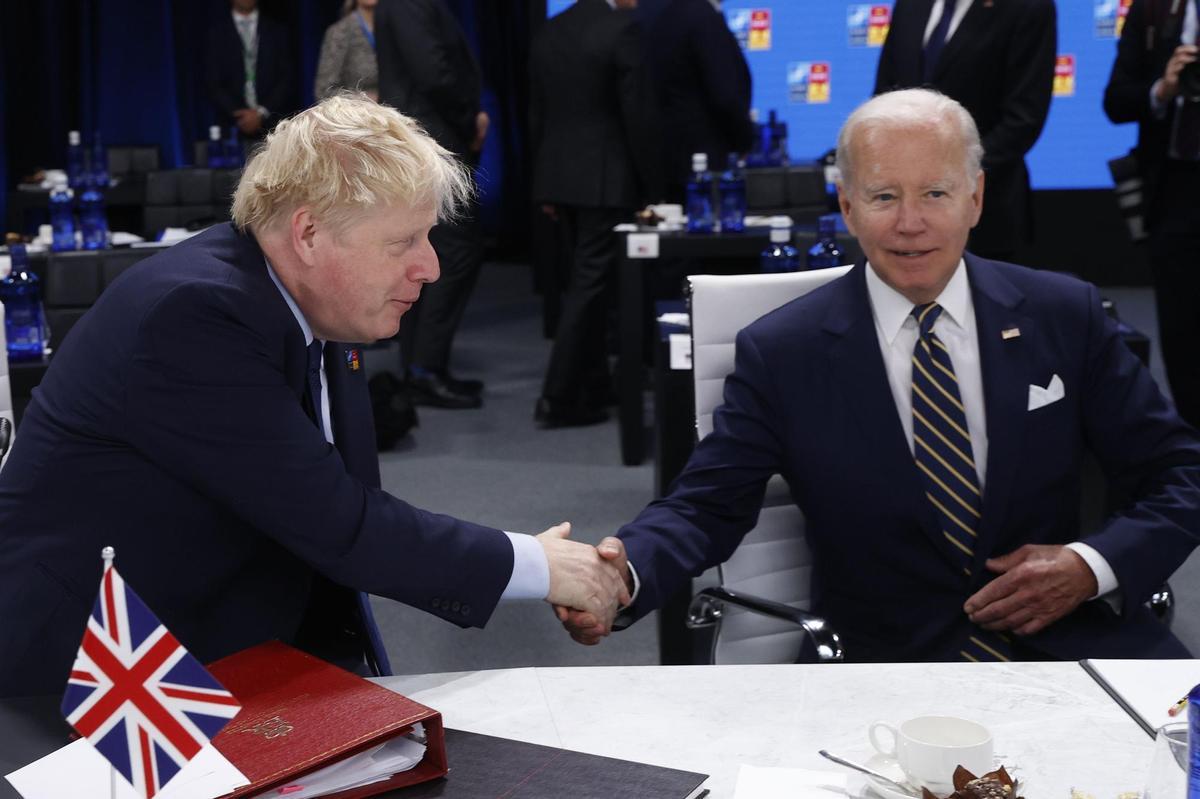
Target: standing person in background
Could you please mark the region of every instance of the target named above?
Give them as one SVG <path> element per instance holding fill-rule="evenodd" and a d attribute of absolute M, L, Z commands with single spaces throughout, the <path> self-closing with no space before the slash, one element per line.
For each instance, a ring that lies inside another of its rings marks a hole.
<path fill-rule="evenodd" d="M 535 410 L 535 420 L 547 427 L 594 424 L 608 418 L 604 407 L 611 392 L 606 345 L 607 294 L 616 268 L 612 227 L 629 219 L 653 181 L 648 163 L 653 159 L 653 141 L 647 128 L 649 101 L 645 96 L 642 32 L 632 11 L 637 0 L 582 0 L 547 22 L 535 38 L 532 49 L 531 142 L 534 157 L 533 196 L 545 212 L 564 224 L 570 241 L 571 263 L 569 280 L 542 393 Z"/>
<path fill-rule="evenodd" d="M 317 100 L 324 99 L 340 89 L 350 89 L 365 92 L 371 99 L 378 100 L 378 69 L 375 51 L 374 13 L 379 0 L 346 0 L 342 18 L 327 29 L 322 45 L 314 85 L 314 94 Z"/>
<path fill-rule="evenodd" d="M 1020 247 L 1031 240 L 1033 225 L 1030 181 L 1024 158 L 1038 138 L 1046 120 L 1052 95 L 1056 47 L 1056 8 L 1051 0 L 897 0 L 878 66 L 874 93 L 921 86 L 934 88 L 961 103 L 973 116 L 983 140 L 987 198 L 980 221 L 970 237 L 969 251 L 984 257 L 1012 261 Z"/>
<path fill-rule="evenodd" d="M 381 0 L 376 11 L 376 36 L 380 101 L 414 117 L 437 142 L 470 166 L 477 166 L 490 121 L 482 108 L 480 71 L 464 33 L 443 0 Z M 449 363 L 453 340 L 483 262 L 483 241 L 476 218 L 476 209 L 472 206 L 456 221 L 435 227 L 430 237 L 441 264 L 441 279 L 426 290 L 401 327 L 401 347 L 410 395 L 416 404 L 456 409 L 481 407 L 483 384 L 477 380 L 458 380 L 450 374 Z"/>
<path fill-rule="evenodd" d="M 294 101 L 291 71 L 294 67 L 286 29 L 276 21 L 260 14 L 256 0 L 231 0 L 231 13 L 210 30 L 206 51 L 206 84 L 209 98 L 218 113 L 218 122 L 225 128 L 236 125 L 243 139 L 256 140 L 263 138 L 276 122 L 292 111 Z"/>
<path fill-rule="evenodd" d="M 1195 3 L 1189 0 L 1175 2 L 1135 0 L 1129 10 L 1104 98 L 1104 110 L 1113 123 L 1138 122 L 1139 131 L 1136 155 L 1143 178 L 1144 210 L 1150 236 L 1150 260 L 1153 271 L 1162 351 L 1172 394 L 1181 416 L 1195 427 L 1200 427 L 1200 316 L 1194 304 L 1200 299 L 1200 153 L 1200 69 L 1197 42 L 1200 24 Z"/>
<path fill-rule="evenodd" d="M 658 99 L 657 107 L 661 116 L 664 195 L 671 202 L 682 202 L 691 168 L 691 155 L 697 152 L 707 152 L 710 169 L 723 169 L 729 153 L 743 153 L 751 148 L 755 131 L 750 119 L 751 75 L 742 51 L 721 13 L 707 0 L 669 0 L 652 23 L 647 40 L 651 44 L 648 55 Z"/>

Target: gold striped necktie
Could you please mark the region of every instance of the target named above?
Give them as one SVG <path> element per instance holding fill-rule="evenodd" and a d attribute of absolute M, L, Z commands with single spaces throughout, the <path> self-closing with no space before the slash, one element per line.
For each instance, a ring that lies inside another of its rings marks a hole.
<path fill-rule="evenodd" d="M 949 351 L 932 329 L 943 309 L 936 302 L 915 306 L 912 313 L 919 326 L 919 335 L 912 358 L 913 453 L 927 498 L 935 508 L 943 536 L 965 576 L 971 577 L 982 507 L 982 495 L 964 408 Z M 967 660 L 1009 660 L 1011 650 L 1006 637 L 978 629 L 964 642 L 960 655 Z"/>

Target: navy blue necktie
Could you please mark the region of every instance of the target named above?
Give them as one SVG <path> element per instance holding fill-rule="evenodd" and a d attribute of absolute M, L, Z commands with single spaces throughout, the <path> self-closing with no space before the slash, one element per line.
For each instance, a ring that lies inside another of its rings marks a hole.
<path fill-rule="evenodd" d="M 316 339 L 307 347 L 307 383 L 309 403 L 312 413 L 312 419 L 324 435 L 323 415 L 321 397 L 321 370 L 324 342 Z"/>
<path fill-rule="evenodd" d="M 965 576 L 971 576 L 982 508 L 982 496 L 965 411 L 949 351 L 932 329 L 943 309 L 936 302 L 915 306 L 912 313 L 919 326 L 919 337 L 912 356 L 912 397 L 914 457 L 928 500 L 936 510 L 942 533 Z M 1011 660 L 1012 648 L 1007 636 L 976 628 L 961 645 L 960 656 L 967 660 Z"/>
<path fill-rule="evenodd" d="M 945 0 L 941 16 L 924 48 L 922 64 L 923 83 L 931 82 L 933 73 L 945 44 L 951 21 L 953 17 L 956 4 L 955 0 Z"/>

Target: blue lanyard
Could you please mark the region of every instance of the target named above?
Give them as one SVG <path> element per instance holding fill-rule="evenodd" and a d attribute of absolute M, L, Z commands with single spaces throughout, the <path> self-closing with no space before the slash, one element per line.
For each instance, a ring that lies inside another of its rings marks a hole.
<path fill-rule="evenodd" d="M 376 50 L 376 42 L 374 33 L 369 28 L 360 12 L 356 12 L 363 34 L 364 34 L 373 50 Z"/>

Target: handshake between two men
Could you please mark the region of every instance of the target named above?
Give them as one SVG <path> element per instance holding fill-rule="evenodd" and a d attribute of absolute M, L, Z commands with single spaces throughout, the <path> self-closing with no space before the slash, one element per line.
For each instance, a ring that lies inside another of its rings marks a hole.
<path fill-rule="evenodd" d="M 563 522 L 536 536 L 545 551 L 549 568 L 549 592 L 546 598 L 552 605 L 559 620 L 577 642 L 590 645 L 597 643 L 610 632 L 617 613 L 632 602 L 633 585 L 623 543 L 615 537 L 605 537 L 595 547 L 568 539 L 571 531 L 571 523 Z"/>

